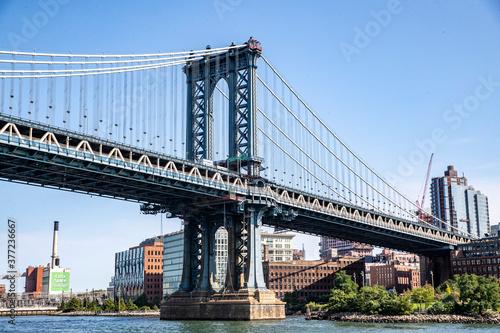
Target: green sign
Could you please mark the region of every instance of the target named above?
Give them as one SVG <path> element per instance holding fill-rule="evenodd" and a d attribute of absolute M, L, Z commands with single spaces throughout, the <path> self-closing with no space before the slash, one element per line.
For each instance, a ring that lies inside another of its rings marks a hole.
<path fill-rule="evenodd" d="M 49 277 L 43 277 L 42 280 L 42 285 L 48 285 L 49 283 Z"/>
<path fill-rule="evenodd" d="M 51 291 L 68 291 L 70 290 L 69 286 L 70 282 L 70 272 L 52 272 L 51 275 Z"/>
<path fill-rule="evenodd" d="M 239 160 L 246 160 L 247 158 L 247 154 L 245 153 L 240 156 L 237 156 L 228 158 L 227 162 L 231 162 Z"/>

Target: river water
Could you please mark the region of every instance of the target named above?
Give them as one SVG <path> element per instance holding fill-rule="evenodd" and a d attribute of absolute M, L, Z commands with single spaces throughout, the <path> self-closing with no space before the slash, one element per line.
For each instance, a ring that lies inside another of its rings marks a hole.
<path fill-rule="evenodd" d="M 260 322 L 187 321 L 161 321 L 157 318 L 117 317 L 95 317 L 91 316 L 73 317 L 45 316 L 18 316 L 16 320 L 16 326 L 9 324 L 6 317 L 0 318 L 0 332 L 142 332 L 153 332 L 186 333 L 191 332 L 224 333 L 228 332 L 249 333 L 260 332 L 264 333 L 298 332 L 302 333 L 311 332 L 364 332 L 376 333 L 383 332 L 432 332 L 447 333 L 478 332 L 487 333 L 500 332 L 500 328 L 496 325 L 470 324 L 391 324 L 379 323 L 375 324 L 365 323 L 350 323 L 327 321 L 307 321 L 302 317 L 290 317 L 284 321 Z"/>

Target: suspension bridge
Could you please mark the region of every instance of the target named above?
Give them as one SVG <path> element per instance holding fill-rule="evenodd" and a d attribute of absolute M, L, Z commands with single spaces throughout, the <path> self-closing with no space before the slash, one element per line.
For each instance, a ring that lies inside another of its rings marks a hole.
<path fill-rule="evenodd" d="M 232 319 L 264 319 L 284 317 L 284 307 L 265 286 L 261 266 L 260 230 L 262 225 L 311 234 L 339 238 L 416 253 L 431 258 L 435 280 L 446 279 L 449 272 L 445 258 L 456 244 L 470 241 L 474 237 L 434 217 L 432 223 L 422 219 L 422 209 L 385 180 L 340 139 L 334 132 L 301 98 L 263 55 L 260 43 L 252 38 L 245 44 L 185 52 L 119 55 L 55 54 L 51 53 L 0 51 L 0 179 L 15 182 L 138 202 L 144 214 L 165 214 L 183 219 L 185 228 L 184 268 L 181 288 L 162 308 L 162 319 L 200 319 L 209 318 Z M 215 232 L 223 225 L 228 231 L 228 268 L 224 290 L 213 290 Z"/>

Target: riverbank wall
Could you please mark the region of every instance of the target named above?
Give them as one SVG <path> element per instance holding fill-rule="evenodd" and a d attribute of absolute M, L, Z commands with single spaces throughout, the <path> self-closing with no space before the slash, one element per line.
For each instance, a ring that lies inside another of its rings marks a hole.
<path fill-rule="evenodd" d="M 500 324 L 500 315 L 482 316 L 446 315 L 448 314 L 436 315 L 419 314 L 411 315 L 394 316 L 374 315 L 367 315 L 356 313 L 339 313 L 335 314 L 330 314 L 327 319 L 334 321 L 351 322 L 374 323 L 446 323 L 469 324 Z"/>

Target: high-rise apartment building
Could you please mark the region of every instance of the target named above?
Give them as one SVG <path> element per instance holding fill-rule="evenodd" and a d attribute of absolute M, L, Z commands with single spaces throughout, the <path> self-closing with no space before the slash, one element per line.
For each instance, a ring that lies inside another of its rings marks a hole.
<path fill-rule="evenodd" d="M 486 196 L 472 187 L 467 185 L 467 180 L 464 176 L 459 177 L 457 172 L 451 164 L 444 173 L 444 177 L 436 177 L 432 179 L 431 187 L 432 207 L 432 214 L 439 219 L 434 221 L 435 225 L 446 230 L 451 230 L 452 227 L 464 232 L 472 234 L 480 237 L 489 232 L 489 219 L 488 200 Z"/>
<path fill-rule="evenodd" d="M 320 259 L 328 259 L 328 250 L 335 249 L 338 256 L 342 257 L 346 256 L 353 257 L 362 257 L 372 255 L 374 247 L 370 245 L 361 243 L 344 240 L 328 237 L 321 237 L 319 245 L 320 245 Z"/>

